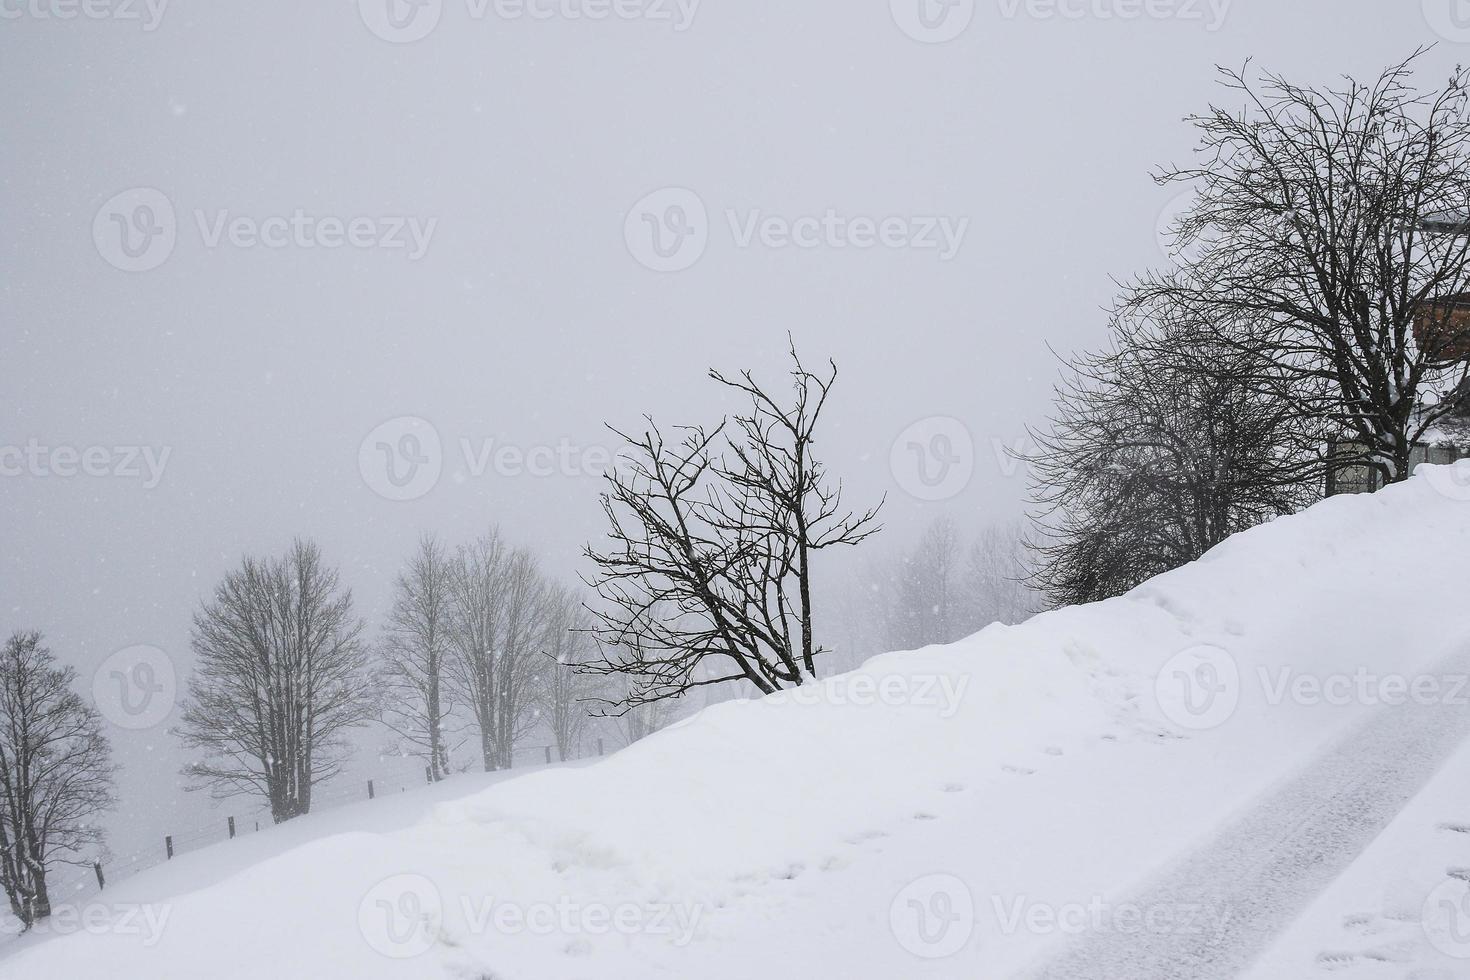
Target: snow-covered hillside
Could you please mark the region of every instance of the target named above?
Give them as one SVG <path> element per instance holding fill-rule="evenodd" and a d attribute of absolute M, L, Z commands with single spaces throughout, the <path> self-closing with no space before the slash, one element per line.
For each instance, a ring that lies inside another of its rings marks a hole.
<path fill-rule="evenodd" d="M 221 844 L 107 890 L 67 936 L 28 939 L 0 965 L 0 975 L 21 978 L 495 978 L 1004 977 L 1037 966 L 1087 926 L 1124 914 L 1131 891 L 1233 818 L 1409 682 L 1470 643 L 1465 571 L 1470 555 L 1470 462 L 1458 470 L 1425 468 L 1413 481 L 1372 496 L 1338 498 L 1234 538 L 1199 562 L 1156 579 L 1119 600 L 1042 615 L 1019 627 L 993 627 L 955 645 L 887 655 L 800 693 L 716 706 L 596 765 L 530 774 L 469 792 L 392 801 L 400 817 L 352 827 L 342 810 L 272 832 L 285 845 L 245 867 Z M 1199 909 L 1196 926 L 1214 928 L 1230 910 Z"/>

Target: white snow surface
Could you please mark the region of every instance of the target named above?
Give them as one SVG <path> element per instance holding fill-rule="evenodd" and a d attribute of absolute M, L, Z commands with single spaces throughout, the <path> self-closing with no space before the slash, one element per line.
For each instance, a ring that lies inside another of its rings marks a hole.
<path fill-rule="evenodd" d="M 1075 935 L 1079 909 L 1107 909 L 1292 774 L 1375 705 L 1274 696 L 1280 677 L 1413 675 L 1470 644 L 1465 572 L 1470 547 L 1470 460 L 1453 467 L 1423 467 L 1413 480 L 1370 496 L 1341 497 L 1234 537 L 1201 560 L 1110 601 L 1041 615 L 1018 627 L 994 626 L 956 644 L 876 657 L 858 670 L 791 695 L 717 705 L 599 763 L 503 779 L 459 782 L 326 813 L 184 856 L 105 891 L 61 934 L 25 937 L 0 964 L 0 978 L 48 978 L 491 978 L 1006 977 L 1036 967 Z M 1225 680 L 1234 711 L 1190 715 L 1172 678 L 1195 669 L 1198 648 L 1225 652 L 1240 681 Z"/>

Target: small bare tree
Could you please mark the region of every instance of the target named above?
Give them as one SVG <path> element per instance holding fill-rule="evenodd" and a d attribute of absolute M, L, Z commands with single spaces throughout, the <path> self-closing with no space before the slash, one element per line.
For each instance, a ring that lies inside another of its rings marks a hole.
<path fill-rule="evenodd" d="M 677 702 L 672 698 L 654 701 L 648 701 L 629 706 L 617 716 L 616 721 L 618 733 L 622 738 L 625 746 L 630 746 L 665 728 L 674 720 Z"/>
<path fill-rule="evenodd" d="M 965 570 L 963 589 L 970 628 L 975 631 L 996 622 L 1014 625 L 1041 611 L 1045 604 L 1044 598 L 1029 585 L 1032 574 L 1027 562 L 1028 553 L 1020 523 L 1006 523 L 984 527 L 969 549 Z"/>
<path fill-rule="evenodd" d="M 1152 576 L 1193 561 L 1233 533 L 1304 505 L 1316 497 L 1326 440 L 1316 420 L 1300 415 L 1297 401 L 1279 392 L 1290 391 L 1291 377 L 1276 377 L 1282 388 L 1267 389 L 1252 356 L 1185 321 L 1114 324 L 1113 349 L 1074 357 L 1057 395 L 1057 408 L 1048 431 L 1034 431 L 1032 500 L 1039 508 L 1036 583 L 1057 606 L 1094 601 L 1123 593 Z"/>
<path fill-rule="evenodd" d="M 52 913 L 47 874 L 59 864 L 82 865 L 93 859 L 85 852 L 102 844 L 102 831 L 96 816 L 115 804 L 110 748 L 96 711 L 75 692 L 75 669 L 59 666 L 37 632 L 14 633 L 0 650 L 0 876 L 11 910 L 26 931 Z"/>
<path fill-rule="evenodd" d="M 406 742 L 411 754 L 424 759 L 435 782 L 449 773 L 449 731 L 453 707 L 446 679 L 446 664 L 451 654 L 454 565 L 435 538 L 426 536 L 395 584 L 395 594 L 383 641 L 383 666 L 381 672 L 383 722 Z"/>
<path fill-rule="evenodd" d="M 824 376 L 806 370 L 792 347 L 792 401 L 783 406 L 746 371 L 733 378 L 712 370 L 712 380 L 744 398 L 748 408 L 713 429 L 686 427 L 669 443 L 651 419 L 642 437 L 617 432 L 635 448 L 627 465 L 610 473 L 603 501 L 612 546 L 586 549 L 597 573 L 588 581 L 602 599 L 594 610 L 602 659 L 587 665 L 589 672 L 627 676 L 633 681 L 621 709 L 679 696 L 695 687 L 745 681 L 764 694 L 799 685 L 816 675 L 816 658 L 824 651 L 814 637 L 812 580 L 815 558 L 826 549 L 857 545 L 877 531 L 877 509 L 858 514 L 842 510 L 840 485 L 828 485 L 825 468 L 815 455 L 816 432 L 838 372 L 834 363 Z"/>
<path fill-rule="evenodd" d="M 554 737 L 560 759 L 565 761 L 577 753 L 590 721 L 593 703 L 603 700 L 604 678 L 581 669 L 595 651 L 590 634 L 591 619 L 574 592 L 562 586 L 550 589 L 546 610 L 543 651 L 548 661 L 543 665 L 540 701 L 542 714 Z"/>
<path fill-rule="evenodd" d="M 953 642 L 965 634 L 960 575 L 961 544 L 959 531 L 953 520 L 947 517 L 938 517 L 930 523 L 912 552 L 901 557 L 895 573 L 895 594 L 889 610 L 888 637 L 893 649 L 915 649 L 933 644 Z"/>
<path fill-rule="evenodd" d="M 1248 378 L 1265 390 L 1276 389 L 1283 371 L 1292 376 L 1298 414 L 1328 420 L 1338 436 L 1364 448 L 1362 460 L 1389 483 L 1408 478 L 1412 447 L 1440 418 L 1458 408 L 1470 362 L 1446 363 L 1438 356 L 1452 330 L 1453 305 L 1434 301 L 1470 290 L 1470 236 L 1461 233 L 1470 210 L 1470 119 L 1467 115 L 1467 71 L 1459 68 L 1436 90 L 1415 89 L 1411 73 L 1416 55 L 1367 84 L 1348 78 L 1335 88 L 1308 88 L 1269 74 L 1256 81 L 1241 71 L 1222 71 L 1225 87 L 1245 108 L 1217 107 L 1190 119 L 1201 139 L 1197 163 L 1163 170 L 1159 180 L 1193 185 L 1197 196 L 1173 229 L 1179 242 L 1198 251 L 1172 273 L 1146 277 L 1132 287 L 1124 308 L 1148 310 L 1160 302 L 1189 311 L 1249 365 Z"/>
<path fill-rule="evenodd" d="M 454 648 L 450 677 L 462 701 L 470 710 L 479 739 L 485 772 L 511 768 L 515 745 L 536 724 L 535 710 L 546 587 L 533 556 L 525 550 L 509 548 L 494 529 L 458 551 L 453 578 L 454 608 L 452 637 Z"/>
<path fill-rule="evenodd" d="M 177 733 L 187 748 L 202 751 L 205 756 L 184 768 L 193 789 L 207 788 L 217 797 L 257 793 L 267 801 L 277 824 L 310 811 L 313 787 L 337 774 L 347 753 L 345 733 L 373 718 L 375 707 L 361 622 L 353 616 L 351 592 L 340 586 L 338 572 L 325 566 L 316 545 L 298 539 L 285 557 L 275 560 L 247 558 L 229 574 L 194 618 L 193 643 L 197 664 Z"/>

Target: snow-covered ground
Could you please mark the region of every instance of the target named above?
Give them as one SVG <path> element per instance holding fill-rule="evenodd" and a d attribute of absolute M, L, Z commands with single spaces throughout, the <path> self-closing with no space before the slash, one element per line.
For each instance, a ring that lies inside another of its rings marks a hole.
<path fill-rule="evenodd" d="M 1346 872 L 1339 876 L 1275 942 L 1246 975 L 1244 980 L 1262 980 L 1319 975 L 1344 980 L 1460 980 L 1470 977 L 1470 745 L 1464 743 L 1429 785 L 1410 803 Z"/>
<path fill-rule="evenodd" d="M 1470 551 L 1470 462 L 1457 471 L 1427 468 L 1413 481 L 1370 497 L 1339 498 L 1236 537 L 1201 560 L 1110 602 L 1046 614 L 1018 627 L 994 627 L 953 646 L 886 655 L 797 694 L 716 706 L 602 762 L 477 785 L 455 782 L 375 807 L 354 806 L 187 856 L 102 893 L 106 903 L 79 910 L 66 936 L 28 938 L 0 966 L 3 977 L 199 978 L 204 977 L 504 978 L 1005 977 L 1035 970 L 1100 932 L 1156 936 L 1210 928 L 1224 936 L 1239 908 L 1136 905 L 1148 887 L 1231 831 L 1399 700 L 1423 707 L 1470 696 L 1444 668 L 1470 646 L 1464 570 Z M 1397 946 L 1396 930 L 1445 883 L 1444 865 L 1470 860 L 1470 835 L 1436 827 L 1463 819 L 1463 750 L 1350 869 L 1318 896 L 1261 963 L 1257 978 L 1310 976 L 1323 965 L 1376 965 L 1367 950 Z M 1403 879 L 1402 896 L 1374 901 L 1384 878 Z M 1317 958 L 1330 926 L 1333 949 L 1360 957 Z M 1392 872 L 1423 851 L 1415 874 Z M 1280 909 L 1282 926 L 1300 910 Z"/>

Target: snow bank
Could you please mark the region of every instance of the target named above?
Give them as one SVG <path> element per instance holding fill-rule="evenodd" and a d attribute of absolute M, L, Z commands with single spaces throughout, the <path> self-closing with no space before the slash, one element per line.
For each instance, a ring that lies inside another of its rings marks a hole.
<path fill-rule="evenodd" d="M 1360 714 L 1445 655 L 1450 639 L 1470 635 L 1463 571 L 1470 552 L 1470 461 L 1454 469 L 1425 467 L 1413 481 L 1372 496 L 1342 497 L 1235 537 L 1200 561 L 1109 602 L 1042 615 L 1018 627 L 994 626 L 957 644 L 877 657 L 858 670 L 793 694 L 716 706 L 594 766 L 528 775 L 437 805 L 407 829 L 333 833 L 229 873 L 210 872 L 210 852 L 197 853 L 198 884 L 141 874 L 86 929 L 32 944 L 0 963 L 3 977 L 223 978 L 230 977 L 589 977 L 910 976 L 1003 976 L 1065 938 L 996 914 L 1018 900 L 1057 907 L 1120 891 L 1218 824 Z"/>

